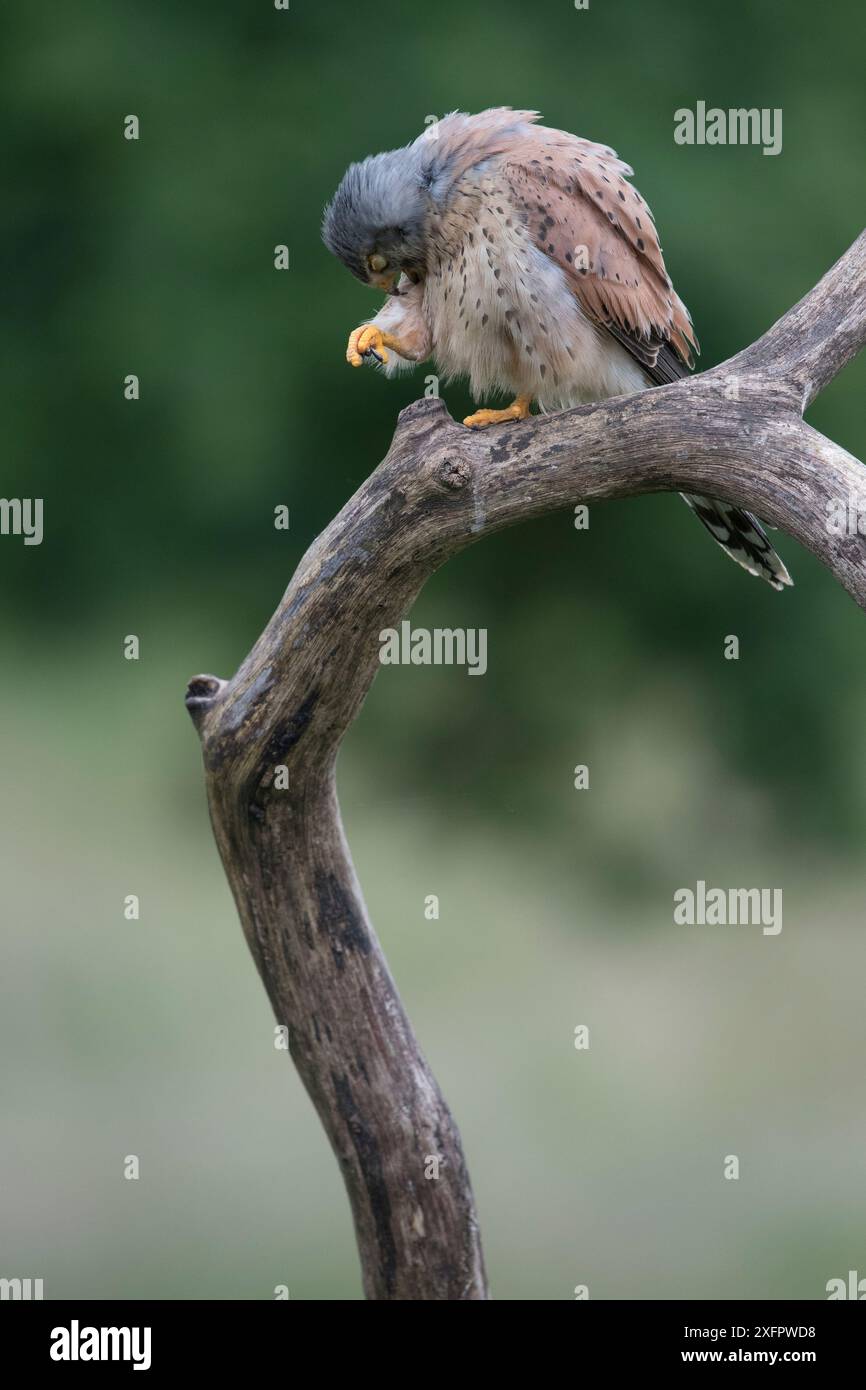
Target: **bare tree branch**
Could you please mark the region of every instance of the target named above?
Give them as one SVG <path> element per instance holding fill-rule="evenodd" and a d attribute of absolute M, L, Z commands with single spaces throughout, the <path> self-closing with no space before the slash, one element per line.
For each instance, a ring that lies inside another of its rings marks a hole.
<path fill-rule="evenodd" d="M 288 1025 L 293 1058 L 339 1161 L 353 1212 L 367 1297 L 379 1299 L 485 1299 L 488 1294 L 472 1193 L 458 1132 L 411 1029 L 366 911 L 343 833 L 335 787 L 336 753 L 378 670 L 381 630 L 398 625 L 430 574 L 473 541 L 509 524 L 589 500 L 671 490 L 704 493 L 743 505 L 794 536 L 817 555 L 861 606 L 866 606 L 865 540 L 828 525 L 829 506 L 866 497 L 861 464 L 803 422 L 801 412 L 866 339 L 866 233 L 812 291 L 759 341 L 722 366 L 674 385 L 476 434 L 454 423 L 440 401 L 421 401 L 403 411 L 388 455 L 304 556 L 272 620 L 231 682 L 196 676 L 186 700 L 201 737 L 214 832 L 249 944 L 279 1023 Z M 288 768 L 289 789 L 275 787 L 276 768 Z"/>
<path fill-rule="evenodd" d="M 773 380 L 785 382 L 800 398 L 801 411 L 807 409 L 818 394 L 859 351 L 866 336 L 863 305 L 866 294 L 866 233 L 865 230 L 815 288 L 775 324 L 762 338 L 730 362 L 731 368 L 762 371 Z"/>

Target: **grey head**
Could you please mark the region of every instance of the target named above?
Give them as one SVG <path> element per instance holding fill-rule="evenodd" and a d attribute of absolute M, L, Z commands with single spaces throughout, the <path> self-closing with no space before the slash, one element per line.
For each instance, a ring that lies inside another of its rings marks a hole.
<path fill-rule="evenodd" d="M 426 230 L 433 207 L 432 191 L 437 174 L 431 142 L 421 139 L 400 149 L 372 156 L 349 167 L 323 217 L 322 237 L 329 250 L 339 258 L 360 281 L 389 293 L 397 293 L 397 283 L 404 272 L 414 283 L 423 278 L 426 270 Z"/>

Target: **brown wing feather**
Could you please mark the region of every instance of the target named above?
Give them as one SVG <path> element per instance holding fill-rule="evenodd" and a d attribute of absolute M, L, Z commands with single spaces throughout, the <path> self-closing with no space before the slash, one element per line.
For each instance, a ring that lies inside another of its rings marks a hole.
<path fill-rule="evenodd" d="M 649 206 L 625 177 L 633 171 L 609 149 L 571 135 L 541 127 L 523 126 L 511 142 L 501 165 L 519 211 L 523 213 L 534 242 L 561 267 L 585 314 L 620 340 L 652 376 L 658 368 L 663 346 L 669 344 L 686 368 L 692 366 L 692 349 L 698 346 L 687 309 L 676 294 L 668 276 Z M 662 380 L 674 380 L 670 357 L 661 361 Z"/>

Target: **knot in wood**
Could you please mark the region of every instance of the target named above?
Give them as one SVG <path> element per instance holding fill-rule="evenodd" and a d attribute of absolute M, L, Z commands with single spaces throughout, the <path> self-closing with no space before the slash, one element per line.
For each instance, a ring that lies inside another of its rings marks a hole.
<path fill-rule="evenodd" d="M 448 458 L 440 466 L 438 478 L 441 484 L 448 490 L 456 491 L 465 487 L 470 480 L 471 472 L 468 464 L 464 460 Z"/>
<path fill-rule="evenodd" d="M 189 682 L 185 697 L 185 705 L 197 728 L 201 728 L 204 717 L 226 685 L 225 681 L 220 678 L 206 674 L 194 676 Z"/>
<path fill-rule="evenodd" d="M 211 699 L 217 695 L 223 683 L 220 679 L 210 675 L 199 675 L 191 679 L 187 688 L 187 698 L 202 699 Z"/>

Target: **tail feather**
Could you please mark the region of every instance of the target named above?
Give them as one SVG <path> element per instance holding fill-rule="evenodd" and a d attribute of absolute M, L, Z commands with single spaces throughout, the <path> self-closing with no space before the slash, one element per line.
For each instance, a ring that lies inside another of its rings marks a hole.
<path fill-rule="evenodd" d="M 773 548 L 760 522 L 750 513 L 740 508 L 718 500 L 700 496 L 681 494 L 684 500 L 727 555 L 750 573 L 763 579 L 778 591 L 794 584 L 785 565 Z"/>

